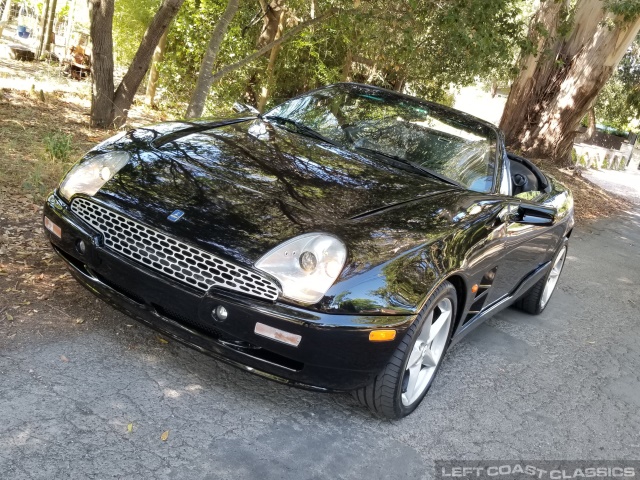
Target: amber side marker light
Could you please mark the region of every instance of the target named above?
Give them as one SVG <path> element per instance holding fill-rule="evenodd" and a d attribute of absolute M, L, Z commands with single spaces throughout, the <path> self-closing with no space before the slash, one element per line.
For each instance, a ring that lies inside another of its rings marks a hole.
<path fill-rule="evenodd" d="M 381 342 L 394 340 L 396 336 L 396 330 L 372 330 L 369 335 L 369 340 L 373 342 Z"/>
<path fill-rule="evenodd" d="M 478 284 L 474 284 L 471 289 L 472 294 L 477 292 L 479 288 Z"/>

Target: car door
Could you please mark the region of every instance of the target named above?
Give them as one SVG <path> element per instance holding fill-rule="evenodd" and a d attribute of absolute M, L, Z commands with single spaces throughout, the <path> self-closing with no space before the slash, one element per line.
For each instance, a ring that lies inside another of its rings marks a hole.
<path fill-rule="evenodd" d="M 492 290 L 489 294 L 487 305 L 514 291 L 523 279 L 547 261 L 554 243 L 555 234 L 552 229 L 553 222 L 547 217 L 534 215 L 538 212 L 547 212 L 553 216 L 553 209 L 531 202 L 524 202 L 513 196 L 513 202 L 508 203 L 498 217 L 499 229 L 503 240 L 502 249 L 502 254 L 498 262 Z"/>

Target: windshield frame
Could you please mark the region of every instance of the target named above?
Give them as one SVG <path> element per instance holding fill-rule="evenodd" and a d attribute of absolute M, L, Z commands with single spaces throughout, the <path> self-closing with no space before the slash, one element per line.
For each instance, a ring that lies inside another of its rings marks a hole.
<path fill-rule="evenodd" d="M 473 190 L 463 184 L 459 187 L 466 190 L 486 194 L 494 194 L 499 192 L 501 179 L 503 148 L 503 136 L 500 130 L 492 124 L 465 113 L 446 106 L 401 93 L 378 87 L 359 83 L 344 82 L 318 88 L 293 97 L 277 105 L 261 116 L 264 120 L 268 120 L 270 115 L 274 116 L 283 117 L 282 112 L 276 112 L 286 103 L 313 95 L 320 92 L 334 91 L 337 93 L 357 93 L 361 94 L 366 90 L 390 102 L 407 101 L 426 108 L 434 112 L 439 117 L 450 118 L 454 122 L 471 128 L 482 128 L 488 140 L 492 141 L 493 163 L 492 184 L 490 189 L 486 191 Z M 429 167 L 415 163 L 416 167 L 427 170 L 422 172 L 416 171 L 417 174 L 429 177 Z M 349 145 L 342 142 L 331 142 L 332 145 L 338 144 L 338 148 L 343 148 L 349 150 Z M 358 152 L 362 155 L 371 156 L 376 154 L 367 152 Z M 461 183 L 456 179 L 451 178 L 454 183 Z M 410 164 L 414 163 L 409 160 L 405 161 Z"/>

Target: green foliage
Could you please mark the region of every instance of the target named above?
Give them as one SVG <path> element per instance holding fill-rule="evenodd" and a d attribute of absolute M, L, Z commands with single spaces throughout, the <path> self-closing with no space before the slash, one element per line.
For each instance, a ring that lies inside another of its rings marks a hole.
<path fill-rule="evenodd" d="M 185 0 L 183 5 L 170 30 L 164 59 L 160 66 L 160 85 L 165 91 L 164 101 L 180 115 L 184 115 L 186 105 L 195 86 L 200 67 L 201 60 L 216 22 L 225 9 L 226 1 L 218 0 Z M 255 35 L 243 31 L 244 27 L 249 24 L 256 13 L 257 2 L 240 2 L 241 6 L 228 31 L 217 57 L 217 64 L 214 70 L 238 60 L 252 52 L 255 44 Z M 246 70 L 235 73 L 222 81 L 210 97 L 209 111 L 214 111 L 231 105 L 234 101 L 241 99 L 248 78 Z"/>
<path fill-rule="evenodd" d="M 115 4 L 113 24 L 114 54 L 116 64 L 127 66 L 132 60 L 139 46 L 145 31 L 153 16 L 161 3 L 160 0 L 117 0 Z"/>
<path fill-rule="evenodd" d="M 70 11 L 70 5 L 71 4 L 67 3 L 63 6 L 57 12 L 57 18 L 58 22 L 59 22 L 63 21 L 66 17 L 67 19 Z"/>
<path fill-rule="evenodd" d="M 595 107 L 598 122 L 620 130 L 626 130 L 630 119 L 630 115 L 629 107 L 627 103 L 627 94 L 625 86 L 618 77 L 614 76 L 607 83 L 599 93 Z"/>
<path fill-rule="evenodd" d="M 452 104 L 451 87 L 461 87 L 483 79 L 504 82 L 511 77 L 513 60 L 526 42 L 526 24 L 531 5 L 524 0 L 447 0 L 413 0 L 406 2 L 389 2 L 381 0 L 365 0 L 355 9 L 353 0 L 328 0 L 316 3 L 318 15 L 330 8 L 341 7 L 343 12 L 302 31 L 299 35 L 282 44 L 277 58 L 269 91 L 269 106 L 307 90 L 343 79 L 347 57 L 354 58 L 347 73 L 352 80 L 405 91 L 431 100 Z M 164 60 L 159 67 L 163 104 L 175 113 L 182 115 L 195 85 L 201 61 L 214 25 L 224 10 L 227 0 L 186 0 L 170 28 Z M 160 0 L 117 0 L 114 21 L 115 58 L 123 66 L 133 57 L 145 29 Z M 254 51 L 263 25 L 258 1 L 242 2 L 221 47 L 214 70 L 238 61 Z M 237 100 L 249 101 L 267 82 L 266 68 L 269 57 L 265 55 L 251 64 L 230 74 L 213 87 L 207 106 L 208 115 L 225 109 Z M 284 31 L 309 18 L 309 0 L 285 0 L 287 13 Z"/>
<path fill-rule="evenodd" d="M 47 134 L 43 139 L 45 150 L 50 156 L 53 159 L 64 162 L 68 160 L 72 149 L 72 136 L 61 132 L 57 132 L 55 133 Z"/>
<path fill-rule="evenodd" d="M 620 158 L 618 165 L 618 170 L 621 171 L 625 170 L 626 168 L 627 163 L 628 159 L 624 156 Z"/>
<path fill-rule="evenodd" d="M 609 156 L 607 155 L 605 155 L 605 157 L 601 165 L 601 168 L 604 169 L 609 169 Z"/>
<path fill-rule="evenodd" d="M 579 165 L 585 168 L 587 167 L 587 163 L 585 155 L 581 155 L 579 159 Z"/>
<path fill-rule="evenodd" d="M 598 122 L 623 132 L 633 130 L 635 123 L 636 129 L 640 118 L 640 37 L 638 37 L 622 59 L 615 73 L 599 93 L 595 107 Z"/>
<path fill-rule="evenodd" d="M 605 8 L 614 14 L 622 17 L 625 22 L 631 22 L 636 20 L 640 15 L 640 2 L 637 0 L 605 0 Z"/>

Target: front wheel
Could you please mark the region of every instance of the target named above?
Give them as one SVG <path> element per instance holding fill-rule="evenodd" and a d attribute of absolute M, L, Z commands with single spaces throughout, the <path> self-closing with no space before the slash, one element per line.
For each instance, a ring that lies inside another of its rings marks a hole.
<path fill-rule="evenodd" d="M 455 288 L 448 282 L 443 282 L 426 303 L 414 324 L 410 327 L 383 371 L 376 377 L 373 383 L 355 391 L 354 395 L 360 402 L 378 416 L 393 419 L 403 418 L 417 408 L 429 389 L 441 364 L 450 340 L 456 316 L 457 297 Z"/>

